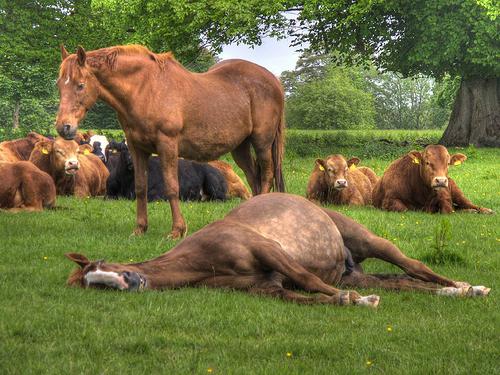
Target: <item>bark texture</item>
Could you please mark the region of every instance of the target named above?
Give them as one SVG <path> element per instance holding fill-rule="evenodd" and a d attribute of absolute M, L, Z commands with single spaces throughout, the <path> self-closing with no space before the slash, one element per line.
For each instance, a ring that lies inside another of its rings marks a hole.
<path fill-rule="evenodd" d="M 455 100 L 454 106 L 447 129 L 445 131 L 439 143 L 446 146 L 464 146 L 473 145 L 477 147 L 500 147 L 500 78 L 493 78 L 489 79 L 471 79 L 463 80 Z"/>

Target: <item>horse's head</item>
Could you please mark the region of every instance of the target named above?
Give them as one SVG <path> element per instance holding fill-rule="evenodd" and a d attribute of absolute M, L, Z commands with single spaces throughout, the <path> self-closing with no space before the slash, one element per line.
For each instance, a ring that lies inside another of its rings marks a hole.
<path fill-rule="evenodd" d="M 75 253 L 69 253 L 64 255 L 72 261 L 78 264 L 79 268 L 72 272 L 68 279 L 68 284 L 78 286 L 85 288 L 108 288 L 131 291 L 137 291 L 145 289 L 148 283 L 145 277 L 139 273 L 135 271 L 133 267 L 129 265 L 105 263 L 105 260 L 92 261 L 88 260 L 84 255 Z"/>
<path fill-rule="evenodd" d="M 65 139 L 70 140 L 75 137 L 79 124 L 84 118 L 87 112 L 93 105 L 96 101 L 99 95 L 99 82 L 89 66 L 86 62 L 86 52 L 82 47 L 78 47 L 76 54 L 69 55 L 65 48 L 61 46 L 62 61 L 57 85 L 59 90 L 60 98 L 60 102 L 56 122 L 56 128 L 58 133 Z"/>

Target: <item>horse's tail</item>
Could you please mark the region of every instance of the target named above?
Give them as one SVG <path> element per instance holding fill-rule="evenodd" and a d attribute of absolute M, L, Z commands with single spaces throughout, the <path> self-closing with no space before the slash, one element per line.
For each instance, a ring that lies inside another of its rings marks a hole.
<path fill-rule="evenodd" d="M 280 120 L 272 146 L 272 158 L 274 169 L 274 192 L 285 192 L 285 182 L 283 177 L 282 168 L 282 164 L 284 153 L 285 132 L 285 128 L 284 109 L 281 115 Z"/>

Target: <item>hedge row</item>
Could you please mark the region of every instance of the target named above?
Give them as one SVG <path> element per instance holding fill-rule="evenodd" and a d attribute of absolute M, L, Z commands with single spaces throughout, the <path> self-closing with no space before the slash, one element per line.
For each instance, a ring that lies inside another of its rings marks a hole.
<path fill-rule="evenodd" d="M 287 154 L 300 157 L 311 156 L 323 157 L 335 153 L 340 153 L 346 155 L 351 155 L 355 154 L 359 157 L 366 158 L 374 157 L 391 159 L 404 153 L 412 149 L 420 149 L 428 144 L 433 144 L 438 142 L 442 133 L 441 130 L 362 130 L 337 130 L 326 131 L 304 130 L 288 130 L 286 137 L 286 150 Z"/>
<path fill-rule="evenodd" d="M 390 159 L 412 149 L 421 148 L 428 144 L 437 143 L 442 133 L 440 130 L 334 130 L 327 131 L 315 130 L 305 130 L 287 129 L 286 134 L 286 153 L 291 156 L 302 157 L 310 156 L 321 157 L 334 153 L 341 153 L 345 155 L 354 155 L 364 158 L 376 157 Z M 0 140 L 18 138 L 24 136 L 28 131 L 22 130 L 14 132 L 8 132 L 0 128 Z M 96 130 L 96 133 L 103 134 L 110 138 L 118 140 L 123 139 L 123 132 L 119 130 Z"/>

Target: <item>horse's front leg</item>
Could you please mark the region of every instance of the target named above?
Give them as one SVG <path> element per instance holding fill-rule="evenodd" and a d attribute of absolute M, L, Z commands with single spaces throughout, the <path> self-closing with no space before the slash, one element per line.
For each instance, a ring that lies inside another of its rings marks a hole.
<path fill-rule="evenodd" d="M 162 136 L 164 137 L 159 137 L 159 141 L 157 145 L 157 151 L 159 155 L 161 163 L 165 186 L 165 197 L 169 200 L 172 216 L 172 230 L 168 237 L 175 239 L 185 236 L 187 232 L 187 227 L 180 208 L 179 193 L 178 170 L 178 148 L 177 139 L 172 137 Z"/>
<path fill-rule="evenodd" d="M 134 147 L 133 143 L 129 142 L 128 146 L 132 157 L 135 172 L 134 175 L 135 189 L 137 204 L 136 226 L 133 232 L 133 235 L 142 235 L 147 231 L 148 225 L 147 198 L 147 167 L 150 154 L 138 148 Z"/>

